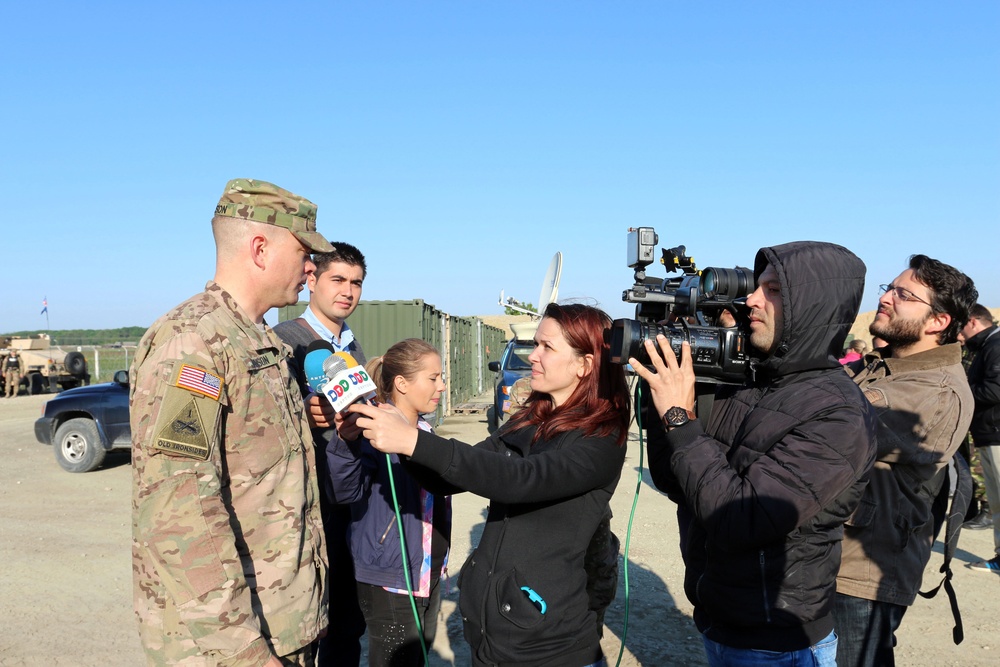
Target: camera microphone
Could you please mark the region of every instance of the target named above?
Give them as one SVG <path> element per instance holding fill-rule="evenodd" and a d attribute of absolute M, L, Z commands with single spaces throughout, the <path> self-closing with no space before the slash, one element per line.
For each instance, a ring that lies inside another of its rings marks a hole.
<path fill-rule="evenodd" d="M 315 340 L 308 345 L 303 363 L 303 371 L 311 393 L 321 393 L 323 387 L 331 377 L 326 372 L 326 362 L 334 356 L 334 349 L 329 342 L 322 340 Z"/>

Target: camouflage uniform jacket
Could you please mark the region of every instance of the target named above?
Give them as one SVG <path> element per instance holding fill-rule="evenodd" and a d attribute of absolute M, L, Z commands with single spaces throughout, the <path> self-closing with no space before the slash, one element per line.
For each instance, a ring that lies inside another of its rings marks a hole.
<path fill-rule="evenodd" d="M 315 640 L 327 619 L 326 560 L 315 465 L 301 395 L 288 367 L 289 350 L 267 326 L 257 327 L 222 288 L 211 281 L 205 289 L 155 322 L 142 339 L 131 372 L 131 421 L 133 444 L 133 595 L 143 645 L 150 664 L 258 666 L 275 654 L 288 655 Z"/>

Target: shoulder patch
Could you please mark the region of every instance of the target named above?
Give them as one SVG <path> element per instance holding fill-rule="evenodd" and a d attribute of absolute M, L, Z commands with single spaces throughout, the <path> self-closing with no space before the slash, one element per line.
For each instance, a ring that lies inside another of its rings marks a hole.
<path fill-rule="evenodd" d="M 888 402 L 883 391 L 875 388 L 869 388 L 864 390 L 864 394 L 871 404 L 876 407 L 888 407 Z"/>
<path fill-rule="evenodd" d="M 207 429 L 197 405 L 197 400 L 193 396 L 174 413 L 172 418 L 162 421 L 163 426 L 159 428 L 153 440 L 152 448 L 182 456 L 202 460 L 207 460 L 211 450 Z"/>
<path fill-rule="evenodd" d="M 223 384 L 222 378 L 202 368 L 187 364 L 181 364 L 175 374 L 172 384 L 177 387 L 203 395 L 218 401 L 221 395 Z"/>

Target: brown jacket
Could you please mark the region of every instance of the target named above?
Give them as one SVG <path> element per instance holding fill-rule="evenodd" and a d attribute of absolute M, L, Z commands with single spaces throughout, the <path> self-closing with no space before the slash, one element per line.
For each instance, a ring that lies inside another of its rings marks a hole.
<path fill-rule="evenodd" d="M 878 350 L 847 368 L 875 408 L 878 416 L 878 454 L 860 505 L 846 524 L 837 591 L 846 595 L 907 606 L 913 604 L 934 541 L 931 505 L 947 474 L 945 468 L 967 433 L 973 412 L 973 399 L 961 362 L 961 347 L 955 342 L 904 358 L 883 358 Z"/>

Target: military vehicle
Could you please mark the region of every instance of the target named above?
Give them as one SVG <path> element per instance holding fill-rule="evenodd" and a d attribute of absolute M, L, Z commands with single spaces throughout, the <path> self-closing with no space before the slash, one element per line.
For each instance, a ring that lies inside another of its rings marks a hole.
<path fill-rule="evenodd" d="M 46 334 L 38 334 L 28 337 L 0 337 L 0 359 L 5 361 L 10 349 L 16 349 L 26 372 L 21 384 L 29 395 L 72 388 L 89 383 L 90 378 L 86 359 L 80 351 L 67 352 L 58 347 L 52 347 L 50 337 Z M 0 374 L 0 390 L 5 393 L 5 380 Z"/>

